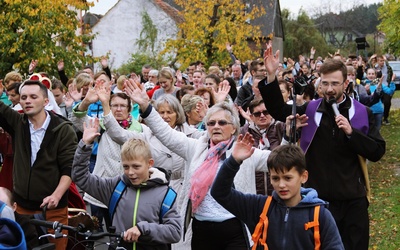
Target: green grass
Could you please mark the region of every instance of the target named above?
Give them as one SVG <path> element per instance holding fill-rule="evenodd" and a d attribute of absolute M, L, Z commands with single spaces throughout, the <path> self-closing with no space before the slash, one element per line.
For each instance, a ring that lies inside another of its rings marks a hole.
<path fill-rule="evenodd" d="M 392 110 L 390 116 L 391 126 L 382 126 L 381 133 L 386 141 L 386 154 L 379 162 L 373 163 L 369 163 L 369 167 L 372 191 L 372 198 L 369 210 L 370 214 L 370 249 L 376 249 L 395 250 L 400 249 L 400 235 L 399 231 L 400 223 L 400 139 L 400 110 Z M 400 98 L 400 91 L 396 91 L 395 98 Z"/>

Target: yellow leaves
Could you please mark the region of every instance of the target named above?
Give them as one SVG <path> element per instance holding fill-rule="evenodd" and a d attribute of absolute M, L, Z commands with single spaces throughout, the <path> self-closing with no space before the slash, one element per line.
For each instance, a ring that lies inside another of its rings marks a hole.
<path fill-rule="evenodd" d="M 72 61 L 84 62 L 87 61 L 82 54 L 85 49 L 80 42 L 82 38 L 75 38 L 75 31 L 79 24 L 75 10 L 81 8 L 86 8 L 86 1 L 76 0 L 63 0 L 59 1 L 49 0 L 31 0 L 27 1 L 17 0 L 4 0 L 3 9 L 1 10 L 4 14 L 0 16 L 0 21 L 3 25 L 0 31 L 0 53 L 4 61 L 0 63 L 0 75 L 3 75 L 12 69 L 19 69 L 24 72 L 29 64 L 30 59 L 35 58 L 43 62 L 41 70 L 47 71 L 50 73 L 57 67 L 52 63 L 53 57 L 63 58 L 67 62 L 65 67 L 70 67 L 71 72 L 75 70 L 71 67 L 76 63 Z M 61 43 L 66 48 L 71 48 L 68 51 L 56 45 Z"/>
<path fill-rule="evenodd" d="M 168 43 L 164 53 L 175 50 L 179 51 L 178 57 L 179 61 L 184 67 L 187 66 L 186 62 L 205 59 L 206 63 L 209 64 L 214 61 L 229 62 L 230 60 L 229 56 L 225 49 L 225 43 L 229 42 L 235 45 L 235 54 L 242 60 L 252 59 L 256 55 L 248 48 L 247 38 L 252 37 L 260 37 L 260 27 L 249 26 L 246 21 L 251 20 L 261 15 L 266 12 L 262 7 L 254 6 L 245 10 L 246 7 L 241 0 L 221 0 L 215 1 L 193 0 L 189 0 L 185 2 L 181 0 L 174 1 L 185 9 L 181 11 L 186 21 L 179 25 L 180 32 L 178 38 Z"/>

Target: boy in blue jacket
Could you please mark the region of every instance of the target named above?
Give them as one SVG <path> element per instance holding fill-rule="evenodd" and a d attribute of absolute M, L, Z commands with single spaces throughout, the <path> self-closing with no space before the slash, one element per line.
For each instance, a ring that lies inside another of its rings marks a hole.
<path fill-rule="evenodd" d="M 282 145 L 272 151 L 267 161 L 268 169 L 270 173 L 271 183 L 274 189 L 269 207 L 263 212 L 268 196 L 241 193 L 232 187 L 234 178 L 242 162 L 248 158 L 254 152 L 252 136 L 247 133 L 245 136 L 240 135 L 235 145 L 231 156 L 225 160 L 214 182 L 211 193 L 215 200 L 220 203 L 223 207 L 243 221 L 253 235 L 254 245 L 252 249 L 265 249 L 257 245 L 265 242 L 269 249 L 318 249 L 314 246 L 319 244 L 321 249 L 344 249 L 336 224 L 330 212 L 326 209 L 327 203 L 317 197 L 317 192 L 313 189 L 300 187 L 307 181 L 308 175 L 306 168 L 304 153 L 299 147 L 292 145 Z M 315 220 L 314 215 L 317 206 L 319 206 L 318 222 L 319 226 L 319 237 L 314 234 L 316 229 L 312 225 Z"/>

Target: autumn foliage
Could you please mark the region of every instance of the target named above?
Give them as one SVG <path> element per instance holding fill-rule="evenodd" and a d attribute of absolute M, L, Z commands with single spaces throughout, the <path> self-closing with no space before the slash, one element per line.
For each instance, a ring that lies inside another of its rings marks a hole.
<path fill-rule="evenodd" d="M 381 24 L 377 27 L 381 32 L 385 33 L 385 42 L 384 40 L 385 51 L 393 54 L 398 56 L 400 53 L 400 23 L 399 19 L 400 13 L 400 2 L 397 0 L 384 0 L 382 6 L 378 9 L 379 15 L 379 19 L 381 20 Z"/>
<path fill-rule="evenodd" d="M 81 0 L 4 0 L 0 2 L 0 9 L 1 13 L 0 18 L 1 27 L 0 32 L 0 76 L 12 70 L 19 70 L 22 74 L 27 73 L 29 64 L 32 59 L 37 59 L 39 63 L 37 69 L 39 71 L 46 71 L 53 74 L 57 69 L 57 62 L 62 59 L 65 61 L 66 69 L 73 73 L 76 68 L 80 68 L 91 59 L 84 56 L 85 48 L 84 42 L 90 41 L 91 37 L 82 34 L 86 32 L 79 17 L 82 10 L 87 10 L 91 4 Z"/>
<path fill-rule="evenodd" d="M 175 53 L 177 61 L 184 67 L 188 66 L 192 62 L 200 60 L 209 65 L 213 62 L 218 62 L 223 65 L 230 62 L 229 55 L 226 50 L 226 43 L 228 42 L 234 46 L 234 54 L 243 61 L 257 57 L 259 51 L 252 51 L 248 45 L 248 39 L 254 39 L 257 45 L 260 45 L 259 40 L 261 33 L 260 26 L 250 25 L 251 21 L 258 17 L 265 14 L 265 9 L 260 5 L 250 5 L 241 0 L 219 0 L 215 1 L 193 0 L 175 0 L 175 3 L 183 9 L 180 12 L 184 20 L 179 26 L 179 31 L 176 39 L 168 40 L 164 53 L 169 52 Z"/>

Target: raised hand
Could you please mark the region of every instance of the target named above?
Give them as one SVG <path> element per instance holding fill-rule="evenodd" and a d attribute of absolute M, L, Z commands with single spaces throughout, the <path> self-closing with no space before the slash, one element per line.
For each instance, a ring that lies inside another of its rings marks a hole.
<path fill-rule="evenodd" d="M 178 81 L 182 82 L 183 78 L 182 79 L 182 74 L 180 70 L 178 70 L 176 71 L 176 75 L 177 81 Z"/>
<path fill-rule="evenodd" d="M 253 121 L 251 119 L 251 115 L 248 107 L 246 111 L 244 110 L 243 109 L 241 106 L 237 106 L 237 108 L 241 116 L 249 122 Z M 235 105 L 237 105 L 236 103 Z"/>
<path fill-rule="evenodd" d="M 98 102 L 99 98 L 96 91 L 95 87 L 94 87 L 91 82 L 91 84 L 89 84 L 89 88 L 83 101 L 87 101 L 86 102 L 91 104 L 92 103 Z M 97 82 L 96 85 L 98 84 L 102 84 L 99 82 Z"/>
<path fill-rule="evenodd" d="M 264 63 L 266 67 L 268 75 L 268 82 L 272 82 L 275 78 L 275 73 L 278 68 L 279 64 L 279 55 L 280 51 L 278 49 L 275 54 L 275 56 L 272 51 L 272 46 L 268 46 L 264 53 Z"/>
<path fill-rule="evenodd" d="M 58 70 L 59 71 L 63 71 L 64 69 L 64 62 L 65 61 L 61 60 L 60 61 L 59 60 L 57 64 Z"/>
<path fill-rule="evenodd" d="M 110 87 L 100 82 L 97 82 L 95 86 L 96 93 L 99 99 L 102 103 L 103 107 L 105 105 L 109 105 L 110 98 L 111 92 L 111 91 Z"/>
<path fill-rule="evenodd" d="M 101 56 L 101 62 L 100 60 L 103 69 L 107 68 L 108 66 L 108 61 L 107 57 L 103 56 L 102 58 Z"/>
<path fill-rule="evenodd" d="M 195 110 L 199 115 L 202 120 L 205 116 L 208 110 L 208 106 L 206 105 L 204 101 L 199 101 L 196 105 Z"/>
<path fill-rule="evenodd" d="M 315 55 L 316 50 L 313 46 L 310 50 L 310 54 L 312 55 Z"/>
<path fill-rule="evenodd" d="M 124 82 L 126 94 L 130 97 L 132 101 L 138 104 L 143 112 L 146 110 L 149 104 L 149 98 L 143 85 L 142 84 L 138 85 L 134 80 L 130 78 Z"/>
<path fill-rule="evenodd" d="M 99 130 L 99 119 L 97 118 L 91 119 L 93 118 L 89 119 L 88 118 L 87 122 L 84 122 L 83 125 L 84 130 L 82 138 L 82 141 L 87 145 L 88 145 L 92 144 L 96 137 L 97 137 L 100 135 Z"/>
<path fill-rule="evenodd" d="M 229 53 L 232 53 L 233 49 L 232 45 L 228 42 L 226 44 L 226 48 Z"/>
<path fill-rule="evenodd" d="M 31 60 L 31 62 L 29 66 L 29 72 L 30 74 L 33 73 L 36 68 L 37 64 L 38 64 L 38 60 Z"/>
<path fill-rule="evenodd" d="M 130 78 L 128 79 L 133 79 L 135 83 L 139 84 L 141 83 L 141 79 L 139 74 L 138 76 L 137 74 L 133 72 L 133 73 L 130 74 Z"/>
<path fill-rule="evenodd" d="M 232 157 L 239 163 L 241 163 L 252 155 L 255 149 L 253 146 L 254 142 L 254 140 L 251 134 L 247 133 L 244 136 L 240 134 L 235 144 L 234 145 L 232 152 Z"/>
<path fill-rule="evenodd" d="M 82 97 L 82 91 L 78 91 L 76 85 L 76 84 L 72 83 L 74 84 L 70 84 L 68 91 L 68 92 L 70 96 L 73 100 L 73 101 L 77 102 L 81 101 Z"/>
<path fill-rule="evenodd" d="M 68 91 L 63 98 L 64 103 L 66 106 L 67 107 L 71 107 L 73 105 L 74 101 L 74 99 L 72 98 L 70 93 Z"/>
<path fill-rule="evenodd" d="M 363 60 L 361 56 L 358 56 L 358 60 L 357 64 L 359 67 L 362 66 L 363 62 Z"/>
<path fill-rule="evenodd" d="M 228 81 L 227 80 L 223 80 L 218 86 L 218 92 L 215 92 L 214 88 L 211 88 L 213 93 L 216 100 L 216 102 L 222 102 L 226 100 L 226 98 L 228 95 L 231 87 Z"/>

